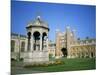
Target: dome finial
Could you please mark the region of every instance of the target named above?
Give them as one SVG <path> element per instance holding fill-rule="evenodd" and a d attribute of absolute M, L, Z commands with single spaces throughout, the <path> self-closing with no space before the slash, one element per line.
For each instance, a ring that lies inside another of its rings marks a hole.
<path fill-rule="evenodd" d="M 40 19 L 42 17 L 38 16 L 37 15 L 37 19 Z"/>
<path fill-rule="evenodd" d="M 41 16 L 41 12 L 39 11 L 37 11 L 36 16 L 37 20 L 38 19 L 42 18 L 39 16 Z"/>

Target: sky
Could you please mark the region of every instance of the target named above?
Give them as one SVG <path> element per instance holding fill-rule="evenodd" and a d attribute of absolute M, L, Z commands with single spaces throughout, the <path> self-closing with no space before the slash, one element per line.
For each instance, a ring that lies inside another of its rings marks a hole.
<path fill-rule="evenodd" d="M 76 35 L 78 39 L 79 38 L 83 39 L 88 36 L 90 38 L 95 38 L 96 36 L 96 7 L 92 5 L 93 6 L 87 5 L 65 4 L 49 3 L 33 2 L 17 1 L 12 1 L 11 4 L 11 32 L 12 32 L 25 35 L 27 34 L 26 29 L 27 24 L 32 21 L 36 18 L 36 16 L 40 15 L 42 20 L 48 23 L 50 29 L 49 34 L 49 39 L 53 41 L 55 41 L 56 31 L 56 29 L 58 29 L 62 32 L 66 31 L 66 27 L 69 26 L 72 30 L 76 30 L 75 35 Z"/>

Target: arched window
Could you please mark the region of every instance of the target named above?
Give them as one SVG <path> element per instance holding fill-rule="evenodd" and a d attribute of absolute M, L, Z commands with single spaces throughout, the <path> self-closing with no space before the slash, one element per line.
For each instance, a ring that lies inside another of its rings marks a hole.
<path fill-rule="evenodd" d="M 11 40 L 11 52 L 14 52 L 15 50 L 15 41 L 13 40 Z"/>
<path fill-rule="evenodd" d="M 21 52 L 24 52 L 25 50 L 25 42 L 22 42 L 21 45 Z"/>

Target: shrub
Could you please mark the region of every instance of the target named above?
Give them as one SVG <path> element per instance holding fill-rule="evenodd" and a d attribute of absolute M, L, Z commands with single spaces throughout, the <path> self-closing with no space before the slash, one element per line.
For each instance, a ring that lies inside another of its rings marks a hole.
<path fill-rule="evenodd" d="M 60 60 L 56 60 L 55 63 L 56 65 L 63 64 L 64 64 L 64 62 Z"/>
<path fill-rule="evenodd" d="M 26 65 L 23 67 L 27 68 L 38 67 L 46 67 L 51 66 L 64 64 L 64 62 L 60 60 L 55 60 L 57 61 L 51 61 L 47 63 L 43 63 L 39 64 L 40 63 L 35 63 L 30 65 Z"/>

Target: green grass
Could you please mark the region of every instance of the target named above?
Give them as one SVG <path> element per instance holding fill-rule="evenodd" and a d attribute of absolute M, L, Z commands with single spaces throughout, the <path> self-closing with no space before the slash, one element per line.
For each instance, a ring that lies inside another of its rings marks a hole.
<path fill-rule="evenodd" d="M 56 65 L 45 67 L 32 67 L 34 68 L 30 67 L 32 68 L 26 68 L 29 69 L 33 70 L 36 71 L 34 70 L 39 71 L 50 72 L 54 72 L 65 71 L 69 71 L 82 70 L 89 70 L 97 68 L 96 67 L 96 63 L 95 60 L 96 62 L 95 58 L 82 58 L 72 59 L 63 58 L 59 59 L 61 60 L 65 63 L 61 65 Z"/>

